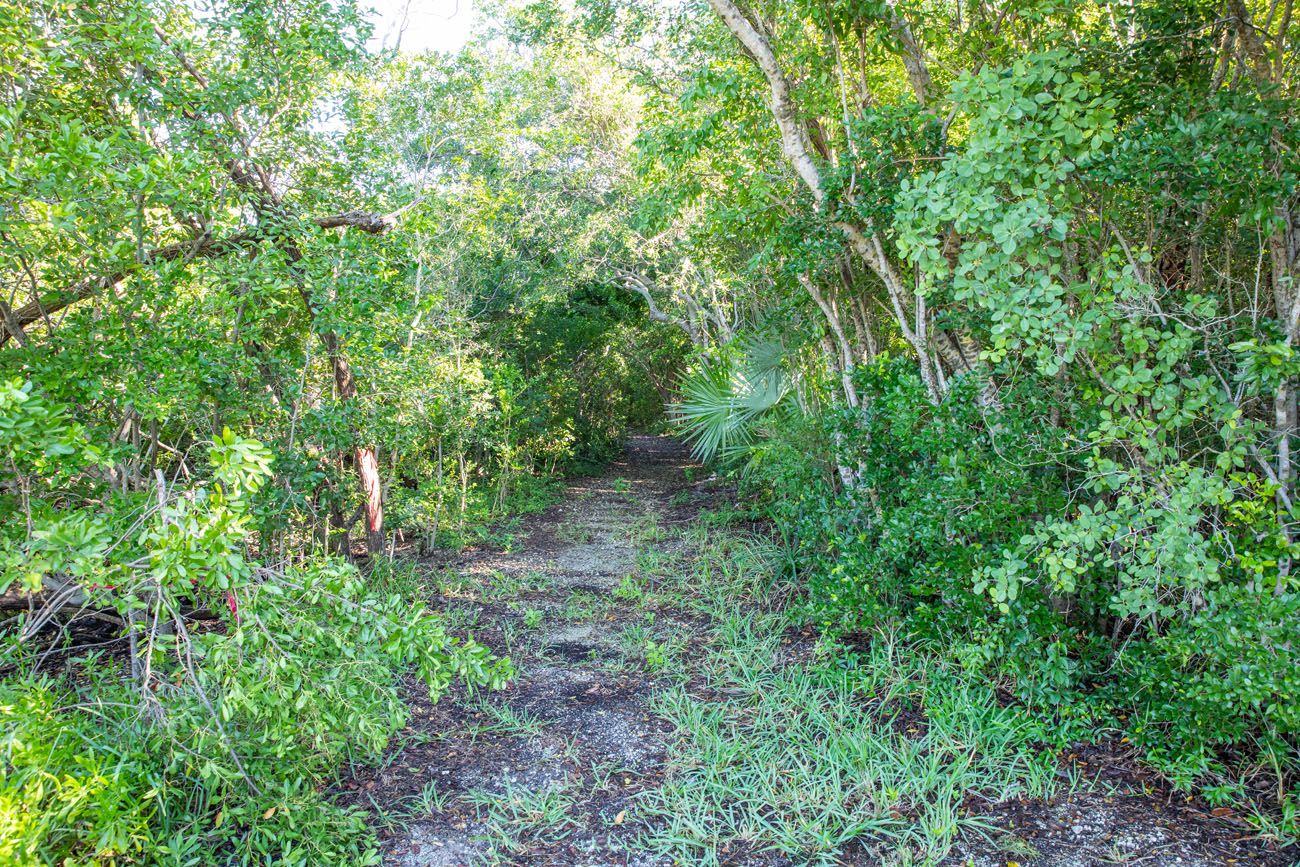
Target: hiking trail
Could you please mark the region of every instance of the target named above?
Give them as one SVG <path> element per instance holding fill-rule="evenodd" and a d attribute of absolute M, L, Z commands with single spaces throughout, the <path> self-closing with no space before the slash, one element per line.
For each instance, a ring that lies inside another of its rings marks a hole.
<path fill-rule="evenodd" d="M 494 863 L 586 867 L 655 867 L 692 862 L 647 852 L 640 840 L 649 827 L 637 811 L 638 799 L 692 765 L 689 755 L 674 755 L 675 725 L 655 713 L 652 701 L 678 682 L 711 703 L 730 699 L 703 686 L 692 670 L 710 642 L 708 617 L 688 608 L 637 604 L 647 574 L 706 554 L 686 538 L 706 511 L 730 503 L 731 489 L 707 476 L 681 445 L 665 437 L 632 437 L 624 455 L 599 477 L 572 480 L 562 501 L 523 522 L 518 533 L 497 549 L 472 549 L 421 561 L 436 593 L 430 604 L 446 612 L 453 627 L 514 660 L 518 677 L 503 691 L 468 694 L 458 686 L 434 705 L 417 679 L 407 685 L 413 716 L 379 767 L 359 769 L 341 784 L 341 799 L 370 810 L 383 844 L 385 864 L 400 867 L 455 867 Z M 1063 757 L 1057 775 L 1083 781 L 1072 794 L 1068 782 L 1051 801 L 1021 799 L 992 804 L 971 795 L 961 807 L 988 822 L 989 835 L 964 832 L 942 864 L 984 867 L 1127 864 L 1199 867 L 1227 864 L 1290 865 L 1292 857 L 1248 840 L 1250 829 L 1168 791 L 1118 745 L 1075 750 Z M 740 844 L 722 849 L 721 863 L 767 867 L 807 863 Z M 780 639 L 788 665 L 806 664 L 815 640 L 810 630 L 792 629 Z M 817 864 L 880 865 L 880 858 L 865 841 Z"/>

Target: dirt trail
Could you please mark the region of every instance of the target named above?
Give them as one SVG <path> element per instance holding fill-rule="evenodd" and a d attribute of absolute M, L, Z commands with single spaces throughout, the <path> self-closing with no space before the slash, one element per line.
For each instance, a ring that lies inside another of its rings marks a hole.
<path fill-rule="evenodd" d="M 503 692 L 467 696 L 458 690 L 431 707 L 419 686 L 413 686 L 414 722 L 387 767 L 354 779 L 362 805 L 377 804 L 391 814 L 406 813 L 404 824 L 385 839 L 386 863 L 414 867 L 456 867 L 501 860 L 553 865 L 656 865 L 670 861 L 636 855 L 631 843 L 638 830 L 630 817 L 633 796 L 658 781 L 670 732 L 648 710 L 647 697 L 658 687 L 655 675 L 622 664 L 627 648 L 619 646 L 623 631 L 643 618 L 631 605 L 622 605 L 613 592 L 637 564 L 638 538 L 654 528 L 688 522 L 712 496 L 684 479 L 690 456 L 677 444 L 664 438 L 637 437 L 602 477 L 574 481 L 563 502 L 530 520 L 507 551 L 469 551 L 443 564 L 467 584 L 444 600 L 456 618 L 472 617 L 474 637 L 496 650 L 507 651 L 518 669 L 518 679 Z M 512 826 L 522 852 L 477 839 L 498 830 L 469 799 L 493 795 L 508 806 L 500 824 Z M 430 781 L 447 801 L 431 805 L 427 816 L 409 814 Z M 563 807 L 564 817 L 554 822 L 550 810 Z M 518 800 L 516 815 L 509 815 L 511 798 Z M 549 802 L 537 793 L 558 792 Z"/>
<path fill-rule="evenodd" d="M 520 676 L 504 692 L 468 695 L 458 689 L 433 706 L 418 683 L 410 688 L 414 717 L 381 767 L 362 770 L 345 783 L 344 799 L 371 809 L 380 828 L 386 864 L 404 867 L 456 867 L 492 863 L 592 867 L 656 867 L 674 862 L 638 850 L 637 795 L 661 784 L 673 731 L 650 711 L 649 699 L 667 684 L 645 664 L 645 636 L 655 633 L 643 610 L 620 597 L 620 585 L 645 559 L 691 556 L 673 529 L 686 526 L 724 494 L 707 483 L 690 483 L 686 473 L 702 475 L 681 446 L 663 438 L 637 437 L 602 477 L 573 482 L 563 502 L 527 521 L 507 551 L 469 551 L 428 567 L 444 570 L 440 601 L 453 623 L 514 660 Z M 1126 864 L 1158 865 L 1291 864 L 1291 858 L 1244 841 L 1242 826 L 1218 821 L 1163 791 L 1129 762 L 1115 769 L 1116 754 L 1095 750 L 1085 753 L 1087 776 L 1106 769 L 1116 790 L 1060 798 L 1055 803 L 1025 802 L 970 806 L 1006 834 L 961 840 L 944 864 L 982 867 Z M 750 853 L 734 862 L 755 867 L 779 867 L 793 863 L 771 853 Z M 688 613 L 659 610 L 657 621 L 702 634 Z M 863 852 L 843 855 L 842 864 L 875 865 L 880 860 Z M 1008 849 L 1006 840 L 1022 841 L 1021 850 Z M 692 658 L 690 644 L 680 658 Z"/>

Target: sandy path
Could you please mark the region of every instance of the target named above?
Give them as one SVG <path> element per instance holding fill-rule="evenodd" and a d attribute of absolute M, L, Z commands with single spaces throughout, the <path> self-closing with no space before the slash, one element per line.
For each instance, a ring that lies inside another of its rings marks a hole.
<path fill-rule="evenodd" d="M 472 550 L 426 566 L 441 573 L 439 605 L 457 626 L 514 661 L 520 675 L 505 691 L 474 695 L 456 691 L 431 706 L 420 684 L 411 684 L 412 721 L 380 768 L 360 769 L 345 785 L 344 799 L 371 809 L 381 829 L 385 864 L 403 867 L 453 867 L 497 863 L 578 867 L 656 867 L 673 863 L 638 849 L 637 795 L 661 784 L 674 732 L 650 710 L 652 697 L 672 684 L 647 663 L 646 642 L 670 633 L 687 638 L 678 653 L 687 668 L 707 639 L 708 625 L 687 612 L 659 607 L 651 617 L 628 597 L 625 579 L 670 563 L 684 568 L 693 554 L 679 532 L 692 524 L 702 509 L 726 502 L 726 490 L 688 480 L 705 475 L 680 445 L 664 438 L 636 437 L 602 477 L 574 481 L 562 502 L 527 521 L 505 550 Z M 944 865 L 1075 867 L 1121 864 L 1187 867 L 1290 864 L 1292 857 L 1246 841 L 1243 825 L 1205 815 L 1208 808 L 1171 794 L 1123 752 L 1091 747 L 1062 762 L 1062 775 L 1081 762 L 1085 776 L 1103 775 L 1107 786 L 1046 802 L 1027 801 L 990 805 L 971 801 L 970 806 L 1002 831 L 988 840 L 973 834 L 961 839 Z M 772 853 L 748 851 L 733 862 L 751 867 L 785 867 L 793 862 Z M 854 844 L 839 863 L 876 866 L 880 859 Z"/>

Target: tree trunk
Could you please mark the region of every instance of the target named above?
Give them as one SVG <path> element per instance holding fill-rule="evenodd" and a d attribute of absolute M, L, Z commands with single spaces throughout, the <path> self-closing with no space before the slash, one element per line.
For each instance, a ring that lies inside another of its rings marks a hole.
<path fill-rule="evenodd" d="M 354 452 L 354 463 L 364 500 L 363 511 L 366 528 L 367 549 L 373 555 L 383 551 L 383 491 L 378 469 L 377 454 L 374 445 L 357 445 Z M 340 401 L 348 404 L 357 398 L 357 391 L 351 367 L 343 353 L 338 335 L 332 331 L 322 331 L 320 336 L 326 347 Z"/>
<path fill-rule="evenodd" d="M 849 406 L 856 409 L 860 402 L 853 380 L 855 362 L 853 350 L 846 336 L 835 305 L 833 296 L 828 297 L 821 292 L 813 279 L 806 274 L 800 274 L 799 279 L 824 316 L 833 339 L 834 349 L 829 350 L 833 359 L 837 358 L 833 365 L 839 376 L 844 396 Z"/>
<path fill-rule="evenodd" d="M 382 552 L 384 540 L 383 523 L 382 487 L 379 474 L 376 450 L 370 446 L 358 446 L 353 454 L 364 499 L 363 512 L 366 529 L 367 548 L 372 556 Z"/>
<path fill-rule="evenodd" d="M 817 212 L 826 213 L 830 205 L 819 167 L 813 157 L 812 141 L 793 101 L 792 90 L 767 34 L 746 15 L 734 0 L 709 0 L 710 5 L 761 70 L 769 86 L 769 108 L 780 132 L 782 153 L 812 194 Z M 924 302 L 910 289 L 886 254 L 881 235 L 874 225 L 837 220 L 831 224 L 840 231 L 863 262 L 883 282 L 900 329 L 917 356 L 919 372 L 932 402 L 936 404 L 942 401 L 946 391 L 945 377 L 935 362 Z M 905 21 L 894 12 L 896 31 L 905 38 L 904 57 L 910 80 L 923 103 L 929 78 L 921 54 Z M 975 350 L 974 341 L 965 335 L 957 337 L 957 343 Z M 952 349 L 945 340 L 940 346 L 942 352 Z M 852 194 L 846 193 L 846 200 L 852 203 Z M 915 309 L 915 318 L 908 312 Z"/>

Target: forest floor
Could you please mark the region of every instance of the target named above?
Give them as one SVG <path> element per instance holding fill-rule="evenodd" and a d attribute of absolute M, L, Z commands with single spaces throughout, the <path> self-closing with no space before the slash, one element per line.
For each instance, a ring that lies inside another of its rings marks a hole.
<path fill-rule="evenodd" d="M 780 570 L 759 528 L 735 524 L 729 489 L 705 476 L 679 445 L 664 438 L 638 437 L 602 477 L 574 481 L 562 502 L 529 520 L 504 544 L 420 562 L 432 602 L 453 624 L 514 661 L 519 677 L 504 691 L 469 695 L 459 688 L 433 705 L 418 681 L 407 685 L 414 716 L 379 767 L 357 769 L 340 786 L 341 800 L 367 808 L 379 830 L 386 865 L 452 867 L 493 863 L 587 867 L 729 864 L 769 867 L 809 863 L 859 865 L 941 863 L 945 865 L 1291 865 L 1297 857 L 1253 838 L 1245 822 L 1169 791 L 1118 744 L 1032 757 L 1010 736 L 1012 715 L 967 697 L 990 695 L 958 679 L 943 680 L 888 648 L 871 655 L 870 688 L 839 686 L 826 672 L 815 636 L 780 615 Z M 964 693 L 950 701 L 925 694 L 942 683 Z"/>

